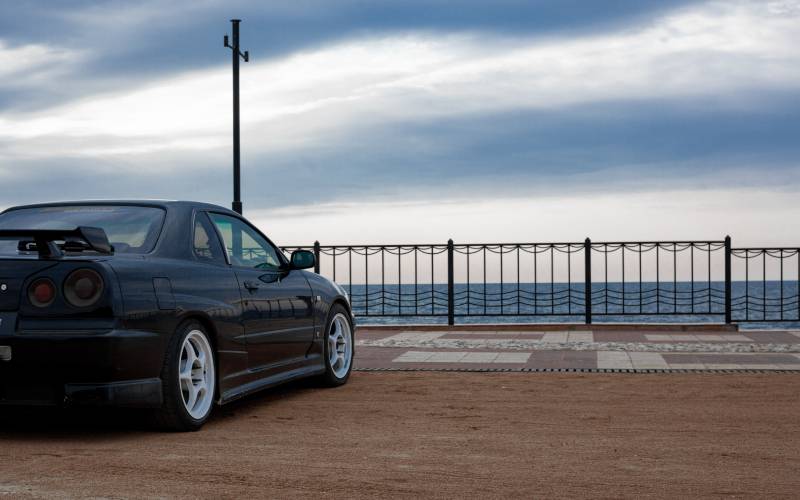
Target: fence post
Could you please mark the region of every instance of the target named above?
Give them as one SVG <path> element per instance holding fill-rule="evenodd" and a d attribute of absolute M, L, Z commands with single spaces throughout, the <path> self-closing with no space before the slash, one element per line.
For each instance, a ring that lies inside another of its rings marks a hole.
<path fill-rule="evenodd" d="M 319 241 L 315 241 L 314 245 L 313 250 L 315 257 L 314 272 L 318 274 L 320 273 L 320 245 Z"/>
<path fill-rule="evenodd" d="M 725 323 L 728 324 L 732 323 L 731 288 L 731 257 L 732 253 L 731 248 L 731 238 L 729 235 L 725 237 Z"/>
<path fill-rule="evenodd" d="M 448 325 L 454 325 L 454 251 L 454 244 L 452 239 L 449 239 L 447 245 L 448 269 Z"/>
<path fill-rule="evenodd" d="M 592 285 L 591 262 L 591 240 L 587 237 L 584 242 L 585 264 L 585 324 L 592 324 Z"/>

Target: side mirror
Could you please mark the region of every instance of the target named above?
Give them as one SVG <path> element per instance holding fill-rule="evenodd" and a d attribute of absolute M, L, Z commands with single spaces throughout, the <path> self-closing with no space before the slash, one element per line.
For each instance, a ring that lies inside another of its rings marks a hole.
<path fill-rule="evenodd" d="M 291 269 L 304 269 L 311 268 L 315 266 L 315 255 L 311 251 L 305 250 L 295 250 L 291 255 Z"/>

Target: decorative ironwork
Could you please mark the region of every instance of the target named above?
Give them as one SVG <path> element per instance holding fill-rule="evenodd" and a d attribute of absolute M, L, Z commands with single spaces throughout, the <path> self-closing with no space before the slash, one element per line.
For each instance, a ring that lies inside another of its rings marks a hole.
<path fill-rule="evenodd" d="M 742 279 L 732 282 L 731 312 L 733 321 L 752 321 L 761 322 L 794 321 L 800 320 L 800 254 L 800 248 L 737 248 L 730 251 Z"/>
<path fill-rule="evenodd" d="M 318 258 L 315 269 L 341 284 L 348 291 L 355 314 L 364 317 L 446 317 L 451 325 L 459 317 L 556 317 L 589 323 L 598 317 L 606 321 L 629 316 L 643 318 L 669 316 L 676 320 L 697 321 L 800 321 L 800 248 L 732 248 L 730 237 L 721 240 L 699 241 L 604 242 L 526 243 L 437 244 L 395 245 L 323 245 L 283 247 L 285 253 L 298 249 L 312 250 Z"/>

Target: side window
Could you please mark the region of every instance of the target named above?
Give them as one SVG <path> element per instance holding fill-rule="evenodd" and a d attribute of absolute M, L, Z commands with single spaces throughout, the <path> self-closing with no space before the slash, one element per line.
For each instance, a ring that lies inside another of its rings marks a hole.
<path fill-rule="evenodd" d="M 225 264 L 225 259 L 214 228 L 209 221 L 204 213 L 196 213 L 193 237 L 193 251 L 195 256 L 202 261 Z"/>
<path fill-rule="evenodd" d="M 282 263 L 277 254 L 277 250 L 251 227 L 239 219 L 222 214 L 210 213 L 210 218 L 221 234 L 229 257 L 232 264 L 241 267 L 249 267 L 261 269 L 279 269 Z"/>

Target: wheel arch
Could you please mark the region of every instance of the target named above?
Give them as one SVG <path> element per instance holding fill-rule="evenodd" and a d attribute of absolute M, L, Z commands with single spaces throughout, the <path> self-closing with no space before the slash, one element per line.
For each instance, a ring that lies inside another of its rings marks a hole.
<path fill-rule="evenodd" d="M 205 329 L 208 335 L 214 351 L 216 351 L 218 347 L 218 341 L 217 337 L 218 333 L 213 321 L 207 314 L 199 311 L 190 311 L 181 315 L 179 319 L 178 329 L 187 322 L 196 321 L 200 323 Z"/>
<path fill-rule="evenodd" d="M 343 307 L 348 314 L 353 332 L 355 335 L 355 323 L 352 312 L 351 307 L 347 299 L 341 296 L 337 296 L 332 300 L 327 312 L 326 317 L 326 323 L 330 319 L 332 310 L 334 306 L 339 305 Z"/>
<path fill-rule="evenodd" d="M 344 297 L 336 297 L 332 302 L 331 304 L 331 308 L 336 305 L 339 305 L 343 306 L 348 313 L 352 314 L 352 313 L 350 305 Z"/>

